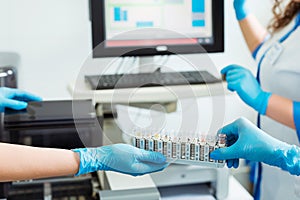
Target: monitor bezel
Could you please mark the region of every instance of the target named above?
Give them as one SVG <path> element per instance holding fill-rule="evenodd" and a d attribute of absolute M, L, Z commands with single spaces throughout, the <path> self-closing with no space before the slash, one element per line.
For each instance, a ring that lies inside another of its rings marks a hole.
<path fill-rule="evenodd" d="M 105 47 L 104 42 L 105 38 L 105 14 L 104 10 L 105 8 L 105 4 L 104 0 L 90 0 L 90 10 L 92 26 L 92 30 L 93 58 L 113 57 L 120 56 L 151 56 L 160 55 L 183 54 L 210 53 L 215 53 L 224 52 L 224 0 L 212 0 L 212 6 L 213 12 L 212 21 L 218 23 L 213 23 L 213 32 L 214 44 L 206 44 L 200 45 L 204 48 L 199 48 L 199 44 L 193 45 L 162 45 L 168 47 L 166 51 L 157 51 L 157 46 L 137 47 Z"/>

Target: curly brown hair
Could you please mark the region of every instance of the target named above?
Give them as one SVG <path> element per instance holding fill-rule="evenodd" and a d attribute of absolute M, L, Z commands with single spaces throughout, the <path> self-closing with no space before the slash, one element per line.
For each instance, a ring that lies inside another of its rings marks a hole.
<path fill-rule="evenodd" d="M 276 2 L 275 3 L 272 9 L 274 16 L 274 17 L 271 21 L 269 27 L 268 25 L 268 30 L 272 33 L 274 33 L 280 30 L 288 25 L 294 18 L 298 13 L 300 10 L 300 3 L 298 2 L 290 1 L 284 9 L 282 7 L 284 0 L 273 0 Z"/>

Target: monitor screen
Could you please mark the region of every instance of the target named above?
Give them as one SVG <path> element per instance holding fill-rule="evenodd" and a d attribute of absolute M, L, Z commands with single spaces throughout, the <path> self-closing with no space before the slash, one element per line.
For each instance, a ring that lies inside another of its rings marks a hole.
<path fill-rule="evenodd" d="M 215 52 L 220 52 L 224 51 L 224 0 L 130 0 L 91 0 L 91 10 L 93 34 L 94 57 L 123 56 L 136 56 L 159 55 L 178 53 L 194 53 Z"/>

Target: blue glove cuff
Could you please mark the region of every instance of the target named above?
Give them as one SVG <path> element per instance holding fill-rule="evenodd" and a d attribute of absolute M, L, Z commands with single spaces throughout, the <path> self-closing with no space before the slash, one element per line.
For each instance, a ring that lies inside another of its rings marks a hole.
<path fill-rule="evenodd" d="M 300 102 L 293 102 L 293 110 L 294 122 L 296 129 L 298 137 L 299 142 L 300 140 Z"/>
<path fill-rule="evenodd" d="M 298 146 L 285 144 L 281 149 L 277 149 L 274 153 L 275 153 L 274 158 L 271 164 L 272 164 L 279 167 L 284 170 L 289 172 L 293 175 L 300 175 L 300 150 Z"/>
<path fill-rule="evenodd" d="M 76 172 L 75 176 L 79 176 L 83 174 L 84 174 L 86 173 L 82 170 L 84 169 L 82 159 L 82 154 L 81 149 L 73 149 L 75 150 L 71 150 L 79 155 L 80 164 L 79 165 L 79 169 L 77 173 Z"/>
<path fill-rule="evenodd" d="M 254 109 L 256 110 L 260 113 L 258 114 L 265 115 L 266 113 L 270 97 L 272 96 L 272 94 L 267 92 L 263 92 L 259 95 L 258 99 L 262 100 L 260 101 L 261 102 L 257 104 L 258 106 Z"/>
<path fill-rule="evenodd" d="M 92 156 L 95 154 L 96 149 L 93 149 L 84 148 L 80 149 L 76 149 L 72 150 L 73 152 L 78 153 L 80 159 L 80 163 L 78 172 L 74 175 L 77 176 L 79 176 L 85 174 L 99 170 L 102 170 L 102 166 L 101 162 L 96 159 L 95 160 L 96 156 Z"/>
<path fill-rule="evenodd" d="M 242 4 L 238 3 L 237 2 L 239 1 L 234 1 L 234 6 L 236 14 L 236 17 L 238 21 L 240 21 L 244 19 L 248 16 L 249 12 L 249 11 L 245 4 L 240 5 Z"/>

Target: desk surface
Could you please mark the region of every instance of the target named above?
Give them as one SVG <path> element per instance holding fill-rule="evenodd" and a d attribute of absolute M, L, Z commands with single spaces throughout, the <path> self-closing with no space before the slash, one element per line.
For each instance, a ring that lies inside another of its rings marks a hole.
<path fill-rule="evenodd" d="M 224 95 L 228 93 L 225 82 L 212 84 L 190 85 L 171 86 L 159 87 L 154 87 L 132 88 L 126 89 L 104 90 L 92 90 L 88 84 L 82 80 L 74 82 L 68 85 L 68 90 L 74 99 L 93 99 L 97 103 L 115 103 L 113 104 L 122 103 L 146 103 L 159 102 L 163 103 L 176 101 L 181 98 L 187 98 L 209 96 L 215 96 Z"/>

